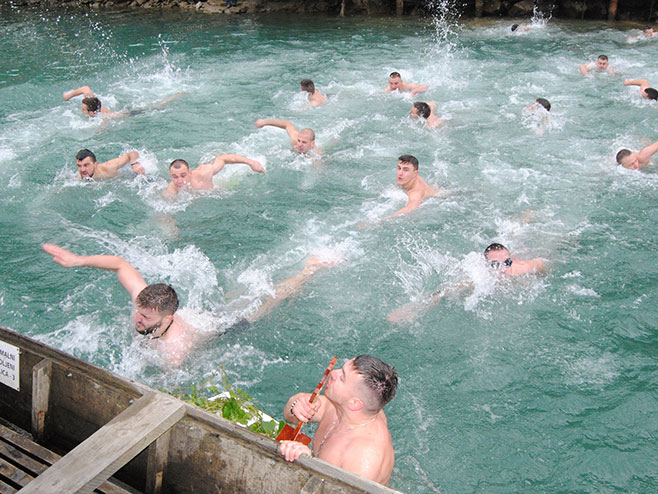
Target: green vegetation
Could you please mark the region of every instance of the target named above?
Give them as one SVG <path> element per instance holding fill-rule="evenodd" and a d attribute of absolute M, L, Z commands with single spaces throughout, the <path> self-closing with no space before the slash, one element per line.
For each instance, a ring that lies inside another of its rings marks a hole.
<path fill-rule="evenodd" d="M 222 370 L 222 379 L 225 390 L 221 390 L 216 386 L 210 384 L 210 378 L 205 379 L 197 385 L 193 384 L 187 394 L 178 389 L 171 393 L 178 398 L 197 406 L 211 413 L 217 414 L 230 421 L 245 427 L 255 432 L 275 438 L 284 425 L 283 421 L 279 422 L 273 419 L 269 420 L 264 419 L 262 411 L 257 407 L 257 403 L 244 391 L 230 383 L 224 372 Z"/>

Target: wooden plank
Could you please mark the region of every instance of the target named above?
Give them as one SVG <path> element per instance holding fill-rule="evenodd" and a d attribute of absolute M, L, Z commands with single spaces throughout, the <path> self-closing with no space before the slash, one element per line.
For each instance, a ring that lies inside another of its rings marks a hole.
<path fill-rule="evenodd" d="M 13 494 L 17 492 L 17 490 L 12 487 L 1 480 L 0 481 L 0 494 Z"/>
<path fill-rule="evenodd" d="M 0 454 L 29 473 L 35 476 L 41 474 L 52 464 L 59 460 L 61 457 L 47 449 L 31 441 L 26 437 L 12 430 L 0 425 Z M 128 492 L 119 486 L 114 484 L 110 481 L 106 481 L 97 488 L 97 491 L 102 494 L 125 494 Z M 4 494 L 2 485 L 0 483 L 0 494 Z M 16 492 L 16 488 L 9 492 Z M 35 456 L 38 460 L 34 459 Z"/>
<path fill-rule="evenodd" d="M 49 403 L 51 378 L 52 374 L 52 360 L 48 359 L 44 359 L 32 368 L 33 375 L 32 380 L 32 433 L 35 438 L 36 442 L 42 442 L 45 437 L 45 421 Z"/>
<path fill-rule="evenodd" d="M 19 491 L 22 494 L 85 494 L 92 491 L 105 480 L 138 454 L 184 416 L 185 408 L 182 402 L 161 393 L 152 392 L 145 395 L 75 448 L 27 486 Z"/>
<path fill-rule="evenodd" d="M 10 481 L 21 486 L 28 485 L 33 478 L 24 472 L 12 465 L 7 461 L 0 457 L 0 476 L 1 476 Z"/>
<path fill-rule="evenodd" d="M 161 494 L 164 471 L 168 460 L 169 452 L 170 430 L 162 435 L 153 443 L 148 447 L 148 455 L 146 475 L 146 494 Z"/>

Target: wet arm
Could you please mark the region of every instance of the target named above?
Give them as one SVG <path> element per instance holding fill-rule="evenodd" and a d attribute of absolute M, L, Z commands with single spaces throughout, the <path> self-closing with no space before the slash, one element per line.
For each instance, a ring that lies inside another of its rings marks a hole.
<path fill-rule="evenodd" d="M 47 253 L 53 256 L 53 261 L 67 268 L 74 267 L 89 267 L 113 271 L 116 272 L 118 280 L 134 301 L 141 290 L 147 286 L 145 282 L 137 270 L 123 258 L 116 256 L 103 255 L 85 256 L 80 256 L 58 246 L 53 244 L 44 244 L 42 247 Z"/>
<path fill-rule="evenodd" d="M 424 84 L 409 84 L 412 88 L 411 92 L 411 96 L 415 96 L 417 94 L 424 92 L 428 89 L 428 86 Z"/>
<path fill-rule="evenodd" d="M 62 93 L 63 99 L 67 101 L 74 97 L 81 95 L 86 98 L 95 96 L 94 93 L 89 86 L 83 86 L 76 89 L 66 92 Z"/>
<path fill-rule="evenodd" d="M 397 211 L 390 216 L 393 216 L 408 213 L 418 208 L 422 202 L 422 194 L 419 192 L 412 192 L 408 194 L 408 201 L 407 205 L 403 208 Z"/>
<path fill-rule="evenodd" d="M 588 64 L 583 64 L 579 66 L 579 69 L 582 75 L 586 77 L 589 77 L 589 73 Z"/>
<path fill-rule="evenodd" d="M 222 154 L 215 158 L 211 165 L 212 175 L 219 173 L 227 163 L 230 164 L 243 163 L 249 165 L 254 172 L 264 173 L 265 171 L 260 162 L 235 154 Z"/>
<path fill-rule="evenodd" d="M 310 422 L 316 423 L 321 421 L 328 407 L 327 400 L 321 395 L 317 396 L 313 404 L 309 403 L 311 393 L 297 393 L 289 398 L 284 408 L 284 419 L 289 423 L 296 426 L 301 421 L 305 423 Z"/>
<path fill-rule="evenodd" d="M 638 154 L 638 159 L 642 165 L 643 164 L 648 162 L 652 155 L 658 151 L 658 140 L 652 144 L 642 149 Z"/>
<path fill-rule="evenodd" d="M 629 85 L 644 87 L 648 87 L 649 83 L 647 79 L 625 79 L 623 83 L 626 86 L 631 86 Z"/>

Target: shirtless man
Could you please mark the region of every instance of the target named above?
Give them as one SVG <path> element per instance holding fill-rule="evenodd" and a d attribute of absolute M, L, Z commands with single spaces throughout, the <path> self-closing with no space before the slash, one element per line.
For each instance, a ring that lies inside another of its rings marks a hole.
<path fill-rule="evenodd" d="M 326 102 L 327 98 L 323 95 L 316 89 L 312 80 L 308 79 L 303 79 L 300 84 L 300 89 L 308 93 L 308 100 L 311 106 L 318 106 Z"/>
<path fill-rule="evenodd" d="M 597 58 L 596 62 L 592 62 L 585 64 L 580 65 L 579 69 L 583 76 L 587 77 L 591 77 L 589 71 L 595 69 L 599 72 L 606 72 L 610 75 L 614 75 L 614 71 L 612 69 L 609 65 L 609 61 L 607 55 L 601 55 Z"/>
<path fill-rule="evenodd" d="M 258 119 L 255 123 L 256 128 L 261 128 L 265 126 L 274 126 L 286 130 L 290 140 L 291 145 L 294 151 L 304 154 L 312 152 L 321 153 L 321 149 L 315 146 L 315 134 L 313 130 L 309 128 L 305 128 L 299 131 L 290 121 L 275 119 Z"/>
<path fill-rule="evenodd" d="M 408 202 L 406 206 L 392 214 L 391 216 L 407 213 L 416 209 L 419 207 L 423 199 L 435 196 L 437 192 L 436 188 L 428 185 L 418 174 L 418 161 L 414 156 L 408 155 L 403 155 L 398 158 L 397 171 L 397 185 L 408 193 Z"/>
<path fill-rule="evenodd" d="M 436 115 L 435 113 L 437 105 L 433 100 L 428 102 L 415 102 L 408 114 L 413 118 L 422 117 L 425 121 L 425 127 L 432 129 L 436 129 L 442 122 Z"/>
<path fill-rule="evenodd" d="M 79 173 L 80 179 L 85 179 L 102 180 L 116 177 L 119 169 L 129 163 L 135 174 L 145 174 L 144 168 L 139 161 L 139 155 L 137 151 L 130 151 L 117 158 L 99 164 L 94 153 L 87 149 L 82 149 L 76 155 L 76 163 Z"/>
<path fill-rule="evenodd" d="M 641 35 L 630 37 L 628 38 L 628 42 L 636 41 L 638 40 L 650 38 L 658 36 L 658 33 L 654 32 L 654 31 L 653 27 L 649 26 L 645 26 L 643 29 L 643 33 Z"/>
<path fill-rule="evenodd" d="M 635 153 L 627 149 L 622 149 L 617 153 L 616 158 L 617 163 L 628 169 L 637 170 L 646 167 L 650 162 L 651 156 L 658 151 L 658 140 L 652 144 L 643 148 L 640 152 Z"/>
<path fill-rule="evenodd" d="M 526 32 L 532 29 L 532 25 L 529 25 L 521 26 L 518 24 L 513 24 L 511 27 L 511 31 L 514 32 Z"/>
<path fill-rule="evenodd" d="M 551 106 L 550 102 L 547 99 L 543 98 L 537 98 L 528 108 L 528 110 L 534 110 L 540 106 L 544 108 L 547 112 L 550 112 Z"/>
<path fill-rule="evenodd" d="M 640 94 L 644 99 L 658 100 L 658 90 L 650 87 L 647 79 L 625 79 L 623 83 L 626 86 L 640 86 Z"/>
<path fill-rule="evenodd" d="M 174 160 L 169 167 L 171 182 L 161 195 L 170 198 L 176 196 L 180 190 L 209 190 L 213 188 L 213 176 L 220 172 L 228 162 L 229 164 L 242 163 L 249 165 L 253 171 L 260 173 L 264 173 L 265 171 L 260 162 L 235 154 L 223 154 L 216 157 L 212 162 L 201 164 L 195 169 L 190 171 L 188 163 L 184 160 L 180 159 Z"/>
<path fill-rule="evenodd" d="M 411 92 L 412 97 L 427 90 L 428 86 L 423 84 L 419 84 L 407 83 L 403 82 L 400 73 L 396 72 L 392 72 L 389 76 L 388 82 L 388 86 L 385 90 L 385 92 L 390 92 L 397 91 L 402 92 Z"/>
<path fill-rule="evenodd" d="M 168 285 L 160 283 L 148 286 L 137 270 L 123 258 L 109 255 L 79 256 L 54 244 L 43 244 L 43 250 L 53 256 L 53 261 L 67 268 L 82 266 L 97 268 L 116 272 L 118 280 L 131 297 L 135 311 L 134 321 L 136 332 L 149 337 L 163 354 L 166 362 L 171 365 L 176 366 L 180 365 L 199 338 L 196 330 L 182 319 L 176 312 L 178 308 L 178 297 L 173 288 Z"/>
<path fill-rule="evenodd" d="M 92 89 L 88 86 L 83 86 L 71 91 L 65 92 L 62 95 L 64 100 L 68 102 L 71 98 L 83 95 L 82 104 L 82 113 L 91 117 L 95 117 L 98 113 L 110 117 L 121 117 L 126 115 L 114 112 L 102 105 L 101 102 L 95 95 Z"/>
<path fill-rule="evenodd" d="M 492 243 L 484 249 L 484 256 L 490 267 L 496 270 L 501 276 L 512 277 L 543 272 L 545 268 L 543 261 L 538 258 L 526 260 L 511 256 L 509 250 L 500 243 Z M 394 324 L 409 323 L 440 302 L 445 297 L 462 292 L 474 287 L 470 282 L 464 282 L 454 287 L 443 289 L 433 294 L 427 299 L 416 302 L 410 302 L 392 311 L 387 317 L 388 321 Z"/>
<path fill-rule="evenodd" d="M 398 381 L 395 369 L 377 358 L 367 355 L 361 355 L 346 362 L 344 366 L 331 372 L 323 395 L 319 395 L 313 404 L 309 403 L 310 393 L 298 393 L 290 398 L 284 407 L 284 418 L 291 424 L 314 422 L 319 423 L 312 446 L 313 450 L 299 442 L 283 440 L 280 444 L 280 450 L 287 461 L 294 461 L 303 455 L 314 456 L 368 479 L 384 485 L 388 484 L 394 465 L 394 452 L 385 414 L 382 409 L 395 395 Z"/>

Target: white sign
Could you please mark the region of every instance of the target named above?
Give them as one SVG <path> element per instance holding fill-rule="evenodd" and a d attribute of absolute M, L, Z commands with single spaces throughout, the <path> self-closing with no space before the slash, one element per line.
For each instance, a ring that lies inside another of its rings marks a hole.
<path fill-rule="evenodd" d="M 18 391 L 20 390 L 20 366 L 19 364 L 20 348 L 1 341 L 0 342 L 0 383 L 4 384 Z"/>

